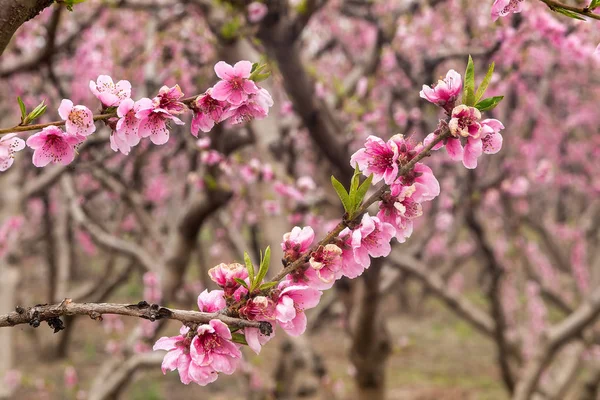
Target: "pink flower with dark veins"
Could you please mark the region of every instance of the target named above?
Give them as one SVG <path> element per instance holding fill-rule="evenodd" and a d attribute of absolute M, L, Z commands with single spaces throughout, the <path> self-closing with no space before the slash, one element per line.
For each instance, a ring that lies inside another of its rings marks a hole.
<path fill-rule="evenodd" d="M 471 137 L 477 140 L 480 136 L 481 130 L 481 124 L 479 121 L 481 118 L 481 113 L 477 108 L 471 107 L 462 104 L 452 109 L 451 119 L 448 125 L 451 134 L 455 137 Z"/>
<path fill-rule="evenodd" d="M 221 122 L 224 113 L 228 106 L 228 103 L 214 99 L 211 95 L 211 88 L 202 95 L 197 97 L 190 107 L 193 110 L 194 114 L 191 125 L 191 134 L 198 138 L 199 129 L 204 132 L 208 132 L 213 128 L 215 124 Z"/>
<path fill-rule="evenodd" d="M 232 124 L 238 124 L 250 122 L 255 119 L 260 120 L 266 118 L 270 107 L 272 107 L 274 103 L 271 96 L 267 90 L 263 88 L 259 88 L 259 91 L 255 94 L 248 95 L 248 100 L 239 105 L 232 105 L 223 115 L 222 119 L 229 119 Z"/>
<path fill-rule="evenodd" d="M 342 266 L 340 271 L 336 277 L 337 280 L 343 276 L 353 279 L 359 276 L 364 272 L 365 268 L 364 266 L 357 262 L 354 256 L 354 251 L 352 245 L 352 230 L 345 228 L 339 235 L 338 247 L 342 248 Z"/>
<path fill-rule="evenodd" d="M 74 160 L 75 152 L 75 146 L 81 142 L 81 137 L 68 134 L 64 132 L 59 128 L 53 125 L 50 125 L 39 132 L 29 137 L 26 142 L 27 146 L 34 150 L 33 159 L 33 164 L 37 167 L 43 167 L 52 162 L 57 164 L 68 165 Z"/>
<path fill-rule="evenodd" d="M 395 235 L 395 230 L 393 226 L 388 223 L 379 221 L 379 218 L 364 214 L 360 226 L 352 231 L 352 245 L 355 261 L 367 269 L 370 265 L 370 257 L 380 257 L 389 255 L 391 251 L 390 241 Z"/>
<path fill-rule="evenodd" d="M 135 115 L 140 121 L 138 133 L 141 138 L 149 137 L 152 142 L 157 145 L 165 144 L 169 139 L 169 132 L 167 122 L 171 120 L 178 125 L 184 125 L 184 122 L 174 115 L 183 112 L 184 105 L 169 97 L 174 94 L 179 95 L 180 91 L 170 89 L 151 100 L 147 98 L 142 98 L 135 103 L 139 108 Z M 160 90 L 163 91 L 168 88 L 164 87 Z M 161 109 L 160 105 L 166 107 Z"/>
<path fill-rule="evenodd" d="M 212 89 L 212 97 L 218 100 L 226 101 L 233 105 L 238 106 L 244 103 L 248 100 L 249 95 L 258 93 L 259 89 L 254 82 L 248 79 L 251 75 L 252 63 L 248 61 L 239 61 L 233 66 L 223 61 L 219 61 L 214 68 L 216 74 L 221 80 Z"/>
<path fill-rule="evenodd" d="M 63 99 L 59 107 L 58 112 L 60 116 L 65 122 L 66 132 L 72 135 L 84 137 L 91 135 L 96 129 L 93 118 L 93 113 L 87 107 L 80 105 L 74 106 L 72 101 L 67 99 Z"/>
<path fill-rule="evenodd" d="M 90 80 L 89 87 L 93 94 L 101 101 L 104 106 L 108 107 L 119 106 L 121 101 L 131 97 L 131 86 L 130 82 L 126 80 L 122 80 L 115 84 L 110 76 L 104 75 L 99 75 L 96 82 Z"/>
<path fill-rule="evenodd" d="M 499 121 L 495 119 L 486 119 L 481 122 L 482 128 L 481 139 L 483 143 L 483 152 L 486 154 L 495 154 L 501 150 L 503 142 L 503 138 L 499 131 L 504 129 L 504 125 Z"/>
<path fill-rule="evenodd" d="M 316 307 L 320 300 L 322 294 L 319 290 L 303 285 L 297 285 L 290 281 L 282 281 L 277 288 L 281 290 L 276 307 L 276 319 L 279 325 L 291 336 L 299 336 L 306 330 L 307 320 L 304 310 Z"/>
<path fill-rule="evenodd" d="M 11 167 L 14 161 L 14 154 L 19 151 L 23 150 L 25 146 L 25 141 L 17 137 L 17 133 L 10 133 L 0 138 L 0 172 L 6 171 L 7 169 Z"/>
<path fill-rule="evenodd" d="M 190 353 L 192 364 L 201 367 L 210 367 L 215 371 L 230 375 L 234 372 L 241 360 L 242 354 L 240 350 L 241 345 L 232 342 L 232 335 L 228 327 L 220 320 L 213 319 L 207 324 L 200 325 L 197 330 L 197 334 L 191 342 Z M 204 370 L 200 376 L 196 376 L 196 372 L 190 367 L 190 377 L 198 382 L 204 377 Z"/>
<path fill-rule="evenodd" d="M 154 109 L 160 109 L 171 115 L 179 115 L 185 112 L 186 106 L 180 100 L 184 95 L 179 86 L 177 84 L 170 88 L 167 86 L 163 86 L 161 87 L 157 96 L 152 99 Z"/>
<path fill-rule="evenodd" d="M 511 13 L 520 13 L 522 10 L 522 4 L 523 0 L 495 0 L 492 6 L 491 14 L 493 21 L 496 21 L 499 17 L 503 17 Z"/>
<path fill-rule="evenodd" d="M 420 93 L 420 97 L 425 99 L 432 103 L 437 105 L 449 112 L 453 109 L 456 101 L 462 90 L 462 78 L 460 74 L 454 70 L 450 69 L 447 73 L 446 77 L 442 80 L 438 80 L 438 83 L 431 87 L 424 85 Z"/>
<path fill-rule="evenodd" d="M 264 296 L 256 296 L 249 299 L 244 306 L 240 308 L 239 312 L 240 316 L 252 321 L 265 321 L 270 322 L 275 320 L 276 306 L 275 302 L 271 298 Z M 265 344 L 275 336 L 273 332 L 271 335 L 263 335 L 258 328 L 244 327 L 244 335 L 249 347 L 257 354 L 259 354 L 263 345 Z"/>
<path fill-rule="evenodd" d="M 144 103 L 136 102 L 129 98 L 125 98 L 120 104 L 117 110 L 117 114 L 119 118 L 117 122 L 115 131 L 110 135 L 110 143 L 112 151 L 119 151 L 125 155 L 129 154 L 130 150 L 140 142 L 140 137 L 138 131 L 140 121 L 136 116 L 136 114 Z"/>
<path fill-rule="evenodd" d="M 190 347 L 192 339 L 188 335 L 190 329 L 183 325 L 180 329 L 180 335 L 172 337 L 162 337 L 153 345 L 153 350 L 166 350 L 167 352 L 163 360 L 161 368 L 164 375 L 168 371 L 178 370 L 181 382 L 187 385 L 193 380 L 189 373 L 191 364 Z M 205 385 L 217 379 L 218 375 L 212 368 L 203 367 L 200 371 L 195 371 L 197 376 L 202 377 L 201 381 Z"/>
<path fill-rule="evenodd" d="M 365 176 L 373 175 L 373 184 L 377 183 L 383 179 L 386 184 L 392 184 L 398 175 L 398 156 L 399 158 L 398 146 L 395 140 L 390 139 L 387 143 L 380 138 L 372 135 L 367 138 L 365 143 L 365 147 L 360 149 L 352 155 L 350 163 L 353 167 L 357 165 Z"/>

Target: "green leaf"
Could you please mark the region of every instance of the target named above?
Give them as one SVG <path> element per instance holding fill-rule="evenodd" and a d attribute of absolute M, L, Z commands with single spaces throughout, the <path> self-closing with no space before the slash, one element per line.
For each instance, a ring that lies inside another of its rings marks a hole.
<path fill-rule="evenodd" d="M 64 3 L 67 9 L 72 12 L 73 10 L 73 5 L 82 3 L 86 1 L 87 0 L 63 0 L 62 3 Z"/>
<path fill-rule="evenodd" d="M 260 284 L 266 275 L 269 269 L 270 263 L 270 259 L 271 255 L 270 246 L 268 246 L 265 251 L 264 257 L 261 260 L 260 266 L 258 274 L 256 278 L 256 285 L 260 285 Z"/>
<path fill-rule="evenodd" d="M 334 188 L 343 205 L 346 212 L 350 214 L 352 211 L 352 203 L 350 202 L 350 198 L 348 193 L 342 184 L 332 175 L 331 177 L 331 181 Z"/>
<path fill-rule="evenodd" d="M 232 333 L 232 341 L 241 344 L 246 345 L 248 344 L 246 340 L 244 335 L 240 333 Z"/>
<path fill-rule="evenodd" d="M 354 210 L 357 210 L 360 206 L 361 205 L 366 194 L 371 185 L 371 183 L 373 179 L 373 175 L 371 174 L 359 187 L 357 190 L 354 201 L 355 201 L 354 206 Z"/>
<path fill-rule="evenodd" d="M 249 289 L 247 283 L 243 280 L 239 278 L 234 278 L 235 281 L 239 284 L 247 289 Z"/>
<path fill-rule="evenodd" d="M 491 80 L 494 70 L 495 64 L 496 63 L 492 62 L 489 67 L 487 72 L 482 82 L 479 86 L 475 95 L 475 103 L 479 101 L 483 96 L 484 95 Z"/>
<path fill-rule="evenodd" d="M 278 282 L 267 282 L 260 285 L 259 290 L 266 290 L 271 288 L 278 284 Z"/>
<path fill-rule="evenodd" d="M 21 121 L 23 122 L 25 119 L 27 113 L 25 105 L 20 97 L 17 97 L 17 98 L 21 113 Z"/>
<path fill-rule="evenodd" d="M 574 12 L 563 8 L 558 7 L 554 7 L 554 11 L 555 11 L 562 14 L 566 16 L 574 19 L 581 20 L 585 21 L 585 18 Z"/>
<path fill-rule="evenodd" d="M 600 6 L 600 0 L 592 0 L 589 6 L 587 7 L 591 10 L 592 10 Z"/>
<path fill-rule="evenodd" d="M 500 102 L 503 98 L 505 96 L 495 96 L 493 97 L 487 98 L 479 102 L 474 106 L 480 111 L 487 111 L 492 109 L 496 107 Z"/>
<path fill-rule="evenodd" d="M 468 63 L 466 69 L 465 73 L 464 90 L 464 94 L 463 103 L 468 106 L 473 106 L 475 103 L 475 95 L 474 66 L 473 61 L 471 56 L 469 55 Z"/>
<path fill-rule="evenodd" d="M 244 252 L 244 260 L 248 273 L 251 287 L 254 280 L 255 274 L 254 267 L 250 258 L 247 252 Z"/>
<path fill-rule="evenodd" d="M 33 109 L 26 118 L 29 122 L 31 122 L 44 114 L 47 108 L 48 107 L 44 104 L 45 100 L 43 100 L 40 104 Z"/>

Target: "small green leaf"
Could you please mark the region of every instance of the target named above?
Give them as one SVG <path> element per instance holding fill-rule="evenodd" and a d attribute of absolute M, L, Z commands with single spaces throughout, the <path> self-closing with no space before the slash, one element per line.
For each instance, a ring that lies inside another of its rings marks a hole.
<path fill-rule="evenodd" d="M 17 97 L 17 98 L 21 113 L 21 121 L 24 121 L 25 118 L 27 113 L 25 105 L 20 97 Z"/>
<path fill-rule="evenodd" d="M 493 97 L 487 98 L 479 102 L 474 106 L 480 111 L 487 111 L 492 109 L 496 107 L 500 102 L 503 98 L 505 96 L 495 96 Z"/>
<path fill-rule="evenodd" d="M 250 283 L 251 286 L 254 281 L 255 273 L 253 264 L 247 252 L 244 252 L 244 261 L 248 272 Z"/>
<path fill-rule="evenodd" d="M 62 3 L 64 3 L 67 9 L 72 12 L 73 10 L 73 5 L 82 3 L 87 0 L 63 0 Z"/>
<path fill-rule="evenodd" d="M 268 246 L 265 251 L 264 257 L 261 260 L 259 271 L 255 281 L 256 285 L 260 285 L 260 284 L 266 275 L 269 269 L 270 263 L 270 259 L 271 255 L 270 246 Z"/>
<path fill-rule="evenodd" d="M 562 14 L 566 16 L 574 19 L 581 20 L 585 21 L 585 18 L 584 18 L 580 15 L 572 11 L 562 8 L 558 7 L 554 7 L 554 11 L 555 11 Z"/>
<path fill-rule="evenodd" d="M 249 79 L 254 81 L 255 82 L 261 82 L 267 79 L 271 76 L 271 73 L 269 72 L 262 74 L 253 74 Z"/>
<path fill-rule="evenodd" d="M 482 82 L 479 86 L 475 95 L 475 102 L 478 102 L 483 96 L 484 95 L 491 80 L 494 70 L 495 63 L 493 62 L 492 62 L 489 67 L 487 72 Z"/>
<path fill-rule="evenodd" d="M 254 63 L 252 64 L 251 73 L 252 73 L 259 67 L 259 63 Z"/>
<path fill-rule="evenodd" d="M 246 345 L 248 344 L 246 340 L 244 335 L 240 333 L 232 333 L 232 341 L 241 344 Z"/>
<path fill-rule="evenodd" d="M 348 193 L 342 184 L 332 175 L 331 177 L 331 181 L 333 186 L 339 197 L 343 205 L 346 212 L 350 214 L 352 211 L 352 203 L 350 202 L 350 198 Z"/>
<path fill-rule="evenodd" d="M 47 108 L 48 107 L 44 104 L 45 100 L 44 100 L 29 113 L 25 119 L 27 123 L 31 122 L 40 117 L 44 114 Z"/>
<path fill-rule="evenodd" d="M 591 10 L 592 10 L 600 6 L 600 0 L 592 0 L 589 6 L 587 7 Z"/>
<path fill-rule="evenodd" d="M 359 187 L 357 190 L 354 201 L 355 201 L 354 206 L 354 210 L 356 211 L 360 207 L 367 192 L 371 185 L 373 179 L 373 175 L 371 174 Z"/>
<path fill-rule="evenodd" d="M 263 291 L 271 288 L 278 284 L 278 282 L 267 282 L 260 285 L 259 290 Z"/>
<path fill-rule="evenodd" d="M 243 280 L 239 278 L 234 278 L 235 281 L 239 284 L 247 289 L 249 289 L 247 283 Z"/>
<path fill-rule="evenodd" d="M 469 55 L 468 63 L 466 69 L 465 73 L 464 90 L 464 94 L 463 103 L 468 106 L 473 106 L 475 103 L 475 85 L 474 76 L 475 74 L 473 61 L 471 56 Z"/>

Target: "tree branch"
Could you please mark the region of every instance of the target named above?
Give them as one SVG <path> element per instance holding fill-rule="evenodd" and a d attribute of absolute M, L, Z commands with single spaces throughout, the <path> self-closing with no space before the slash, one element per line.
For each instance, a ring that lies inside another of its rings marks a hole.
<path fill-rule="evenodd" d="M 59 317 L 77 315 L 86 315 L 95 320 L 101 320 L 102 314 L 112 314 L 142 318 L 152 321 L 163 319 L 177 320 L 183 323 L 207 323 L 214 319 L 218 319 L 229 326 L 239 328 L 249 327 L 258 328 L 265 334 L 272 330 L 271 324 L 267 322 L 253 321 L 230 317 L 219 313 L 209 313 L 165 308 L 155 304 L 149 304 L 144 301 L 134 304 L 96 303 L 76 303 L 69 299 L 65 299 L 60 304 L 46 305 L 39 305 L 27 308 L 17 307 L 16 311 L 8 314 L 0 315 L 0 327 L 10 327 L 22 324 L 28 324 L 34 327 L 39 326 L 41 322 L 46 321 L 50 324 Z"/>

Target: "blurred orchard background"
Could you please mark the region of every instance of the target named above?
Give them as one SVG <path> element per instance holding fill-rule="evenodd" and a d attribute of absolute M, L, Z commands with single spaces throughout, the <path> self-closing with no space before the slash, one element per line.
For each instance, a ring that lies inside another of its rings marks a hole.
<path fill-rule="evenodd" d="M 109 129 L 102 124 L 69 166 L 54 165 L 41 169 L 32 165 L 30 148 L 17 154 L 14 166 L 0 174 L 0 315 L 22 306 L 59 302 L 66 297 L 78 302 L 135 303 L 158 298 L 162 305 L 197 311 L 196 299 L 201 290 L 216 288 L 206 271 L 221 262 L 242 261 L 245 250 L 257 261 L 260 248 L 272 247 L 272 274 L 280 270 L 282 235 L 296 226 L 313 226 L 317 239 L 338 222 L 343 211 L 329 180 L 332 174 L 347 185 L 352 175 L 349 159 L 371 133 L 386 139 L 399 132 L 418 142 L 437 127 L 441 110 L 418 96 L 423 85 L 433 84 L 451 68 L 463 74 L 469 54 L 474 58 L 479 81 L 492 61 L 496 64 L 489 95 L 505 95 L 504 101 L 487 116 L 504 122 L 504 146 L 498 154 L 481 158 L 477 170 L 468 170 L 441 151 L 426 160 L 440 182 L 441 193 L 415 222 L 413 236 L 403 244 L 394 243 L 390 256 L 376 260 L 358 280 L 339 280 L 309 312 L 307 334 L 293 339 L 280 330 L 259 356 L 244 349 L 245 362 L 237 372 L 208 386 L 182 385 L 176 372 L 163 376 L 159 368 L 165 353 L 151 351 L 157 337 L 174 335 L 181 324 L 107 315 L 99 322 L 84 316 L 64 318 L 65 330 L 55 334 L 47 326 L 0 328 L 0 399 L 381 399 L 516 399 L 518 385 L 533 385 L 525 398 L 600 400 L 600 87 L 599 22 L 581 21 L 553 11 L 542 1 L 524 0 L 522 12 L 492 20 L 492 0 L 310 0 L 266 1 L 263 6 L 241 1 L 179 0 L 88 0 L 67 10 L 66 4 L 38 1 L 42 12 L 18 28 L 0 59 L 0 128 L 19 124 L 19 95 L 30 110 L 44 99 L 49 111 L 37 122 L 54 121 L 63 97 L 99 113 L 101 106 L 88 87 L 101 74 L 130 81 L 136 97 L 153 97 L 161 86 L 179 84 L 186 96 L 198 95 L 217 81 L 213 67 L 218 60 L 266 62 L 273 75 L 262 83 L 275 100 L 268 118 L 242 125 L 220 124 L 199 140 L 190 134 L 188 115 L 183 126 L 174 126 L 168 143 L 160 147 L 144 141 L 126 157 L 109 149 Z M 568 5 L 584 8 L 586 1 L 564 1 Z M 13 1 L 0 0 L 5 11 Z"/>

